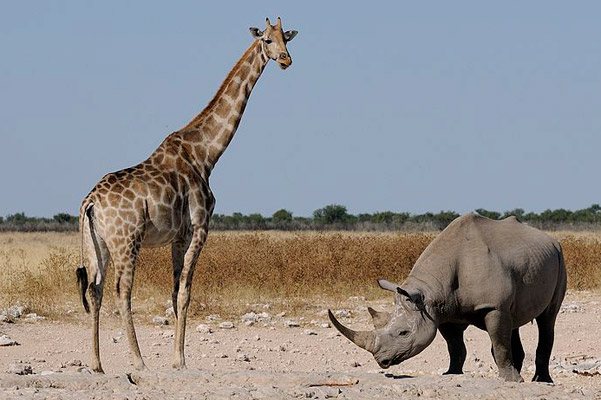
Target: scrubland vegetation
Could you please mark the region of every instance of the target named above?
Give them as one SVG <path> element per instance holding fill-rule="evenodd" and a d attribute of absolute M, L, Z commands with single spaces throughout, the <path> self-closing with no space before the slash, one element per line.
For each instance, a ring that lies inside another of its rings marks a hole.
<path fill-rule="evenodd" d="M 211 230 L 226 231 L 266 230 L 305 231 L 323 230 L 334 231 L 383 231 L 428 232 L 442 230 L 453 220 L 460 215 L 453 211 L 427 212 L 423 214 L 415 214 L 387 211 L 373 213 L 349 214 L 345 205 L 331 204 L 314 211 L 311 217 L 300 217 L 285 209 L 281 209 L 266 217 L 258 213 L 247 214 L 235 213 L 231 215 L 215 214 L 211 220 Z M 492 211 L 481 208 L 474 211 L 491 219 L 502 219 L 514 215 L 523 222 L 543 230 L 581 230 L 601 231 L 601 205 L 594 204 L 587 208 L 575 211 L 563 209 L 547 210 L 540 213 L 528 212 L 519 208 L 503 212 Z M 59 213 L 50 218 L 29 217 L 22 213 L 17 213 L 0 218 L 0 232 L 17 231 L 25 232 L 42 231 L 55 231 L 60 232 L 77 230 L 77 217 L 64 213 Z"/>
<path fill-rule="evenodd" d="M 245 312 L 257 303 L 270 303 L 274 310 L 293 311 L 312 307 L 312 302 L 324 300 L 335 303 L 351 296 L 364 296 L 369 299 L 385 298 L 387 294 L 377 288 L 376 279 L 381 278 L 401 282 L 408 273 L 416 259 L 436 235 L 435 233 L 295 232 L 212 232 L 197 265 L 193 283 L 191 313 L 199 315 L 213 313 L 225 315 Z M 77 296 L 75 270 L 79 263 L 78 247 L 79 235 L 72 233 L 1 233 L 0 238 L 0 308 L 20 302 L 36 312 L 55 317 L 61 317 L 82 309 Z M 143 249 L 140 255 L 134 283 L 134 311 L 140 313 L 163 313 L 172 291 L 171 248 Z M 567 266 L 569 287 L 576 290 L 597 290 L 601 285 L 601 233 L 555 232 L 563 247 Z M 112 267 L 108 269 L 103 309 L 111 313 L 114 309 Z"/>

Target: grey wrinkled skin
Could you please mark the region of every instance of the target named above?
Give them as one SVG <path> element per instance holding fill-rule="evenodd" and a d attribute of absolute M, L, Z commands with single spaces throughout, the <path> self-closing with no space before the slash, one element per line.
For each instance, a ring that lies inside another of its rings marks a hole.
<path fill-rule="evenodd" d="M 461 374 L 466 355 L 463 332 L 470 324 L 488 332 L 492 345 L 492 353 L 499 370 L 499 376 L 508 381 L 523 381 L 520 372 L 524 357 L 524 352 L 519 335 L 519 327 L 535 319 L 538 324 L 539 338 L 536 354 L 536 370 L 533 381 L 552 382 L 548 368 L 554 337 L 555 321 L 566 291 L 566 272 L 561 247 L 557 241 L 544 233 L 521 223 L 514 216 L 497 222 L 478 215 L 471 214 L 457 218 L 428 246 L 418 259 L 409 275 L 401 286 L 382 280 L 378 281 L 379 286 L 394 293 L 396 306 L 392 313 L 378 312 L 368 307 L 376 330 L 365 332 L 357 332 L 345 327 L 329 312 L 330 319 L 337 329 L 356 344 L 372 353 L 380 367 L 388 368 L 418 354 L 432 342 L 438 330 L 446 341 L 450 357 L 449 369 L 445 374 Z"/>

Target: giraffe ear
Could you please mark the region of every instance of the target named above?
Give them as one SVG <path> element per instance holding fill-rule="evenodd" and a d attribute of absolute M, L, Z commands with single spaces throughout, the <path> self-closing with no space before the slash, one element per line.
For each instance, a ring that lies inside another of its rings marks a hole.
<path fill-rule="evenodd" d="M 292 31 L 286 31 L 284 34 L 284 38 L 286 41 L 287 42 L 291 41 L 298 33 L 298 31 L 294 30 L 290 30 Z"/>
<path fill-rule="evenodd" d="M 262 37 L 263 33 L 263 31 L 260 31 L 258 28 L 254 27 L 250 27 L 249 29 L 252 37 L 255 39 L 258 39 Z"/>

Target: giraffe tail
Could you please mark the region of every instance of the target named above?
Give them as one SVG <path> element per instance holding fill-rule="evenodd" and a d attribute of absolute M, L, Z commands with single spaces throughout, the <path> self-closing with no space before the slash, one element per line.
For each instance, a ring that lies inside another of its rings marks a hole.
<path fill-rule="evenodd" d="M 80 266 L 77 268 L 76 273 L 78 287 L 81 297 L 82 303 L 86 313 L 90 312 L 89 304 L 86 297 L 86 293 L 88 286 L 88 279 L 87 270 L 84 264 L 84 224 L 87 217 L 91 224 L 91 220 L 89 212 L 93 206 L 92 202 L 86 201 L 82 206 L 80 210 L 79 224 L 79 228 L 81 236 L 80 251 Z"/>

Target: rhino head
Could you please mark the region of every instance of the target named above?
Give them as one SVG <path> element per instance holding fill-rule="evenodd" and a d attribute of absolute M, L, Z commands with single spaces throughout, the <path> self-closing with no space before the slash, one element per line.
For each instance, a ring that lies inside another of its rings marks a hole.
<path fill-rule="evenodd" d="M 372 317 L 375 330 L 369 331 L 354 331 L 341 324 L 335 317 L 329 309 L 328 311 L 329 317 L 334 326 L 346 337 L 360 347 L 372 353 L 376 361 L 381 368 L 388 368 L 416 355 L 426 348 L 433 340 L 436 335 L 437 325 L 426 308 L 423 294 L 417 290 L 406 290 L 399 286 L 384 280 L 379 280 L 378 284 L 382 289 L 394 292 L 395 296 L 395 309 L 393 313 L 379 312 L 368 306 L 368 310 Z"/>

